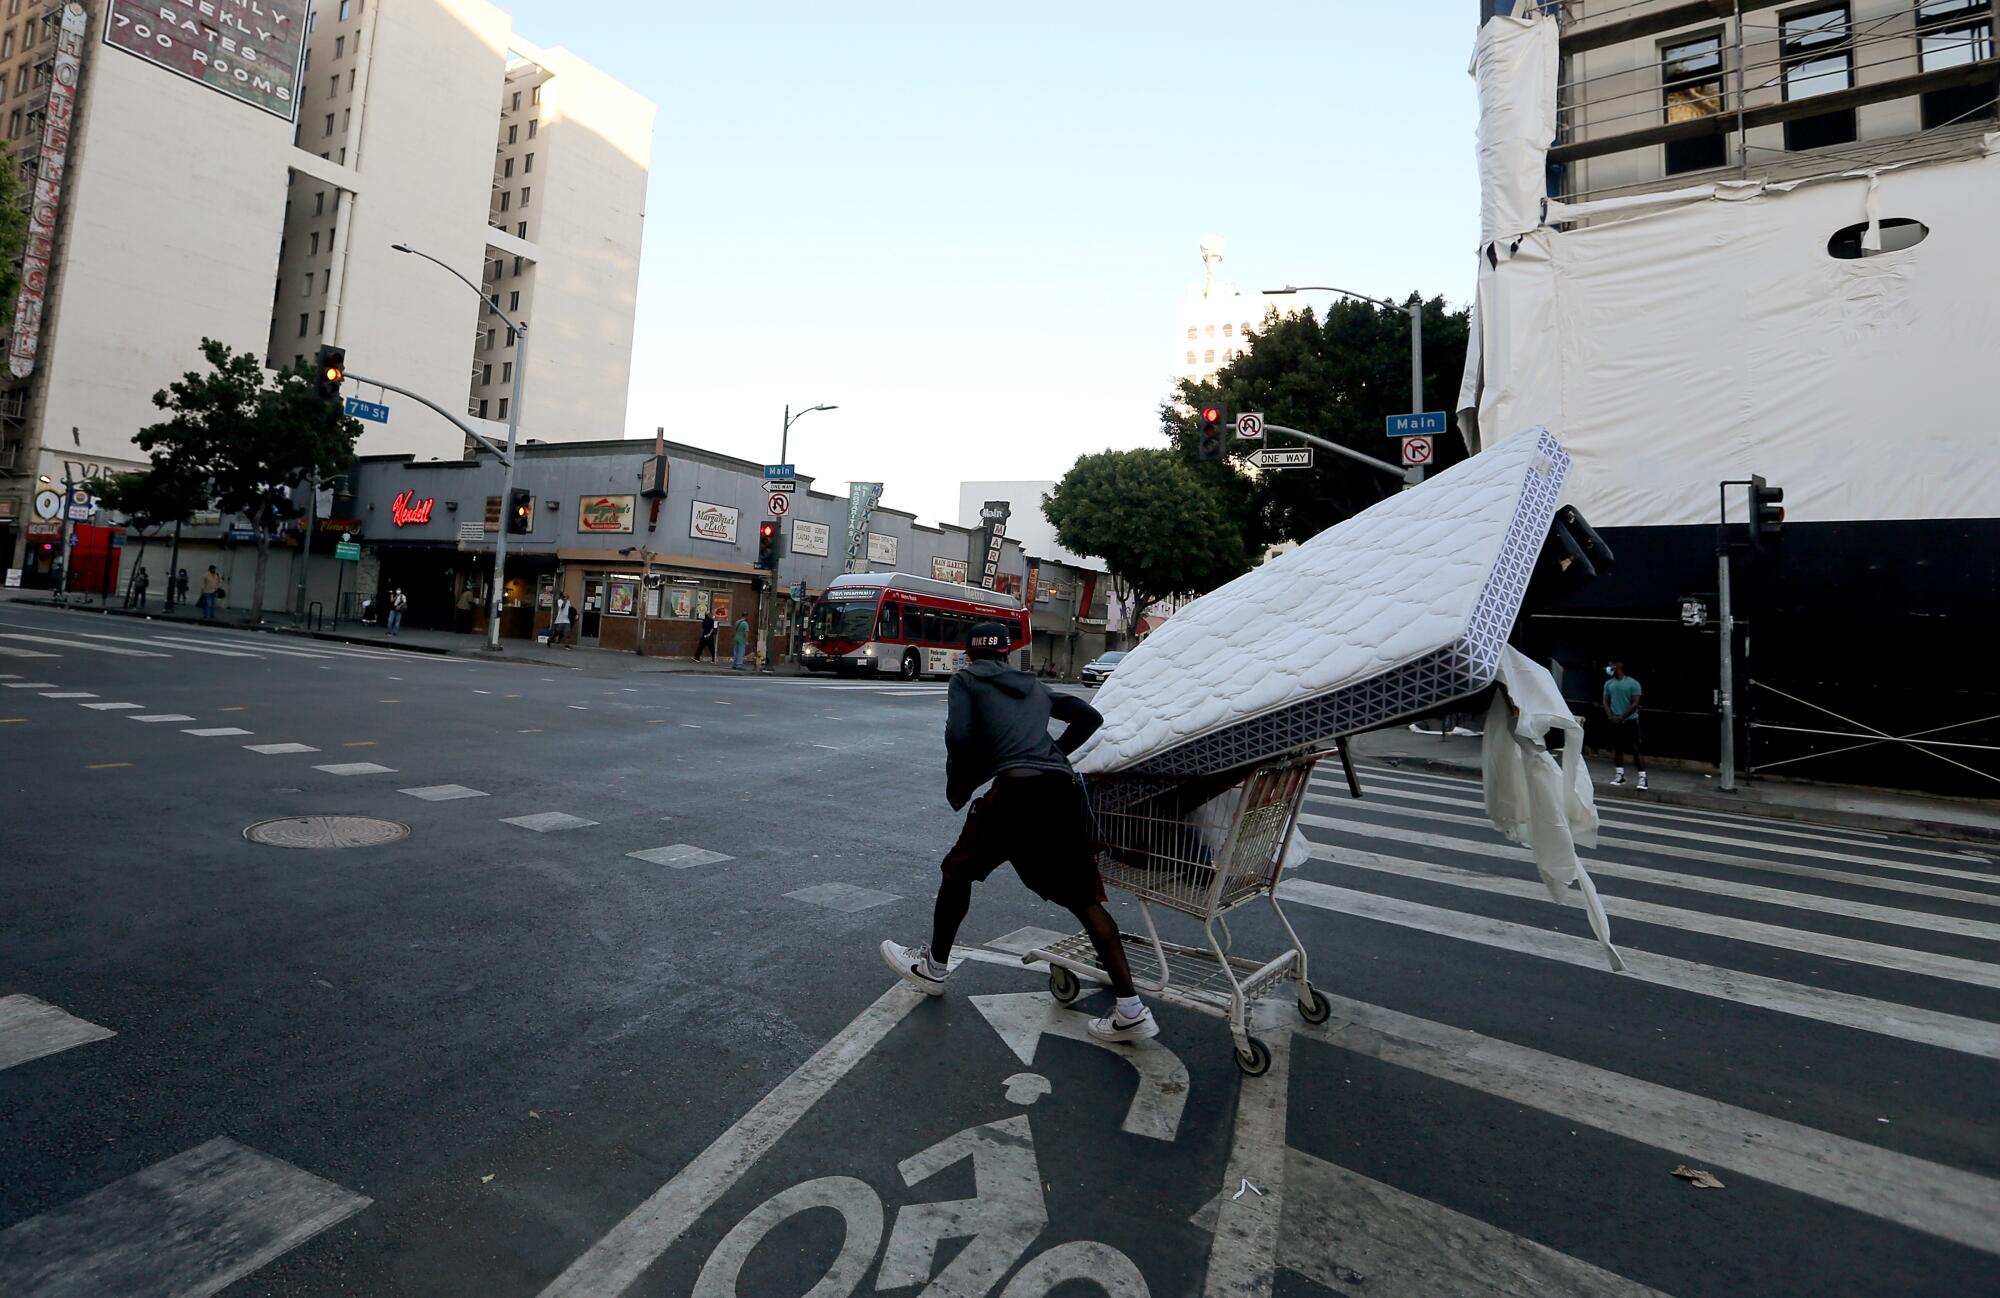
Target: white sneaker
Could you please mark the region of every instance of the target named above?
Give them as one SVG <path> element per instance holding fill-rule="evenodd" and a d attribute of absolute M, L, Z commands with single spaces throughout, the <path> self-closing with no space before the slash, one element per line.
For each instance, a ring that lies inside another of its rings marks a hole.
<path fill-rule="evenodd" d="M 1625 782 L 1625 775 L 1623 770 L 1619 769 L 1616 773 L 1614 779 L 1610 782 L 1614 786 L 1623 785 Z"/>
<path fill-rule="evenodd" d="M 1449 733 L 1455 737 L 1483 737 L 1483 732 L 1471 729 L 1464 726 L 1454 726 Z"/>
<path fill-rule="evenodd" d="M 1114 1011 L 1112 1014 L 1090 1020 L 1087 1030 L 1098 1040 L 1115 1043 L 1130 1043 L 1155 1037 L 1158 1033 L 1157 1023 L 1148 1007 L 1142 1006 L 1138 1017 L 1128 1020 L 1123 1018 Z"/>
<path fill-rule="evenodd" d="M 1644 791 L 1648 789 L 1646 773 L 1642 772 L 1638 775 L 1636 788 L 1640 791 Z"/>
<path fill-rule="evenodd" d="M 944 994 L 944 978 L 932 976 L 929 971 L 931 963 L 928 950 L 922 947 L 910 948 L 885 939 L 880 946 L 880 953 L 885 963 L 907 981 L 929 996 L 940 997 Z"/>

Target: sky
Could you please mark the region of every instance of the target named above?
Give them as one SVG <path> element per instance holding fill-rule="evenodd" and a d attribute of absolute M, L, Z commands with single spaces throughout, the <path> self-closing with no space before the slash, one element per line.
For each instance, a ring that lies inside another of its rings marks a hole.
<path fill-rule="evenodd" d="M 1474 89 L 1466 71 L 1477 24 L 1477 0 L 1259 0 L 1235 5 L 1149 0 L 963 5 L 856 0 L 837 3 L 514 0 L 515 27 L 529 42 L 567 47 L 658 103 L 626 431 L 775 462 L 786 405 L 838 404 L 794 423 L 789 458 L 822 490 L 844 495 L 849 480 L 885 482 L 884 505 L 955 522 L 960 480 L 1057 478 L 1084 452 L 1163 444 L 1156 411 L 1171 390 L 1176 302 L 1203 274 L 1197 244 L 1210 233 L 1228 240 L 1221 276 L 1249 289 L 1322 282 L 1397 300 L 1418 289 L 1462 305 L 1472 297 L 1477 222 Z"/>

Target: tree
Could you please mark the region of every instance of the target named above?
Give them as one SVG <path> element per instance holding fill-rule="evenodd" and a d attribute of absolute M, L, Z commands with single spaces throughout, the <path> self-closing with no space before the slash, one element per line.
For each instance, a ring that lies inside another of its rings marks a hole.
<path fill-rule="evenodd" d="M 0 329 L 11 324 L 21 286 L 19 263 L 26 244 L 28 225 L 28 212 L 22 196 L 18 164 L 11 150 L 0 146 Z"/>
<path fill-rule="evenodd" d="M 155 405 L 173 417 L 139 431 L 134 441 L 154 460 L 147 477 L 159 484 L 160 493 L 195 489 L 218 509 L 247 518 L 253 529 L 257 550 L 252 596 L 252 620 L 261 620 L 270 540 L 280 523 L 297 514 L 292 492 L 308 480 L 316 482 L 351 465 L 359 424 L 313 393 L 310 369 L 303 365 L 268 374 L 253 354 L 235 352 L 220 341 L 204 338 L 200 348 L 212 372 L 188 372 L 153 397 Z"/>
<path fill-rule="evenodd" d="M 127 582 L 129 590 L 144 559 L 149 540 L 160 528 L 184 522 L 196 512 L 209 506 L 205 481 L 189 474 L 186 466 L 178 464 L 147 471 L 124 472 L 103 483 L 95 493 L 106 508 L 125 517 L 128 525 L 141 533 L 140 548 Z"/>
<path fill-rule="evenodd" d="M 1207 385 L 1182 380 L 1177 400 L 1161 407 L 1162 425 L 1178 451 L 1223 497 L 1227 509 L 1241 520 L 1250 544 L 1260 547 L 1281 540 L 1304 541 L 1400 489 L 1398 480 L 1320 450 L 1312 470 L 1273 470 L 1253 477 L 1234 464 L 1205 464 L 1194 460 L 1198 434 L 1194 412 L 1202 403 L 1220 399 L 1232 412 L 1261 411 L 1271 423 L 1297 428 L 1379 459 L 1395 460 L 1398 445 L 1384 433 L 1386 416 L 1408 412 L 1410 399 L 1410 328 L 1407 315 L 1350 299 L 1332 303 L 1322 320 L 1309 311 L 1295 317 L 1269 315 L 1253 343 Z M 1462 376 L 1469 333 L 1469 310 L 1448 311 L 1441 297 L 1424 303 L 1424 395 L 1431 408 L 1452 406 Z M 1434 468 L 1447 468 L 1466 456 L 1461 441 L 1453 434 L 1436 439 Z M 1297 445 L 1272 438 L 1272 445 Z"/>
<path fill-rule="evenodd" d="M 1055 527 L 1058 542 L 1071 551 L 1104 559 L 1113 580 L 1114 592 L 1136 628 L 1137 616 L 1157 601 L 1171 595 L 1202 593 L 1248 570 L 1252 563 L 1241 532 L 1214 493 L 1172 450 L 1140 449 L 1082 455 L 1043 501 L 1044 514 Z"/>

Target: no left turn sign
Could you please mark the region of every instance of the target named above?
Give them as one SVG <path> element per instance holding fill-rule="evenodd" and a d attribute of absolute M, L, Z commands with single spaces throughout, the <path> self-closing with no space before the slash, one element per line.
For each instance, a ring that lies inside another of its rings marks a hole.
<path fill-rule="evenodd" d="M 1411 466 L 1420 466 L 1431 462 L 1433 450 L 1432 438 L 1426 436 L 1411 436 L 1402 439 L 1402 463 Z"/>
<path fill-rule="evenodd" d="M 773 492 L 768 494 L 767 503 L 769 513 L 775 517 L 782 517 L 788 513 L 790 496 L 782 493 Z"/>

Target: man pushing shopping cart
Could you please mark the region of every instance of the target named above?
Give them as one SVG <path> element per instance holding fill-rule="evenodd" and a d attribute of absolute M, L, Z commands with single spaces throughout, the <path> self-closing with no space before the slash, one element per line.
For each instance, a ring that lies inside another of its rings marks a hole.
<path fill-rule="evenodd" d="M 1098 711 L 1076 696 L 1049 692 L 1033 675 L 1006 665 L 1010 631 L 1003 623 L 987 622 L 972 627 L 965 666 L 950 679 L 946 730 L 948 802 L 957 811 L 990 778 L 992 786 L 973 803 L 957 840 L 943 860 L 930 943 L 912 948 L 884 940 L 882 958 L 902 977 L 932 997 L 943 995 L 949 958 L 959 927 L 970 908 L 972 884 L 985 880 L 1004 860 L 1033 892 L 1071 912 L 1082 925 L 1117 998 L 1113 1012 L 1088 1023 L 1093 1037 L 1110 1042 L 1138 1041 L 1157 1035 L 1157 1023 L 1136 993 L 1117 926 L 1103 904 L 1105 896 L 1096 863 L 1097 846 L 1088 799 L 1068 759 L 1103 723 Z M 1049 736 L 1050 719 L 1067 723 L 1059 739 Z"/>

